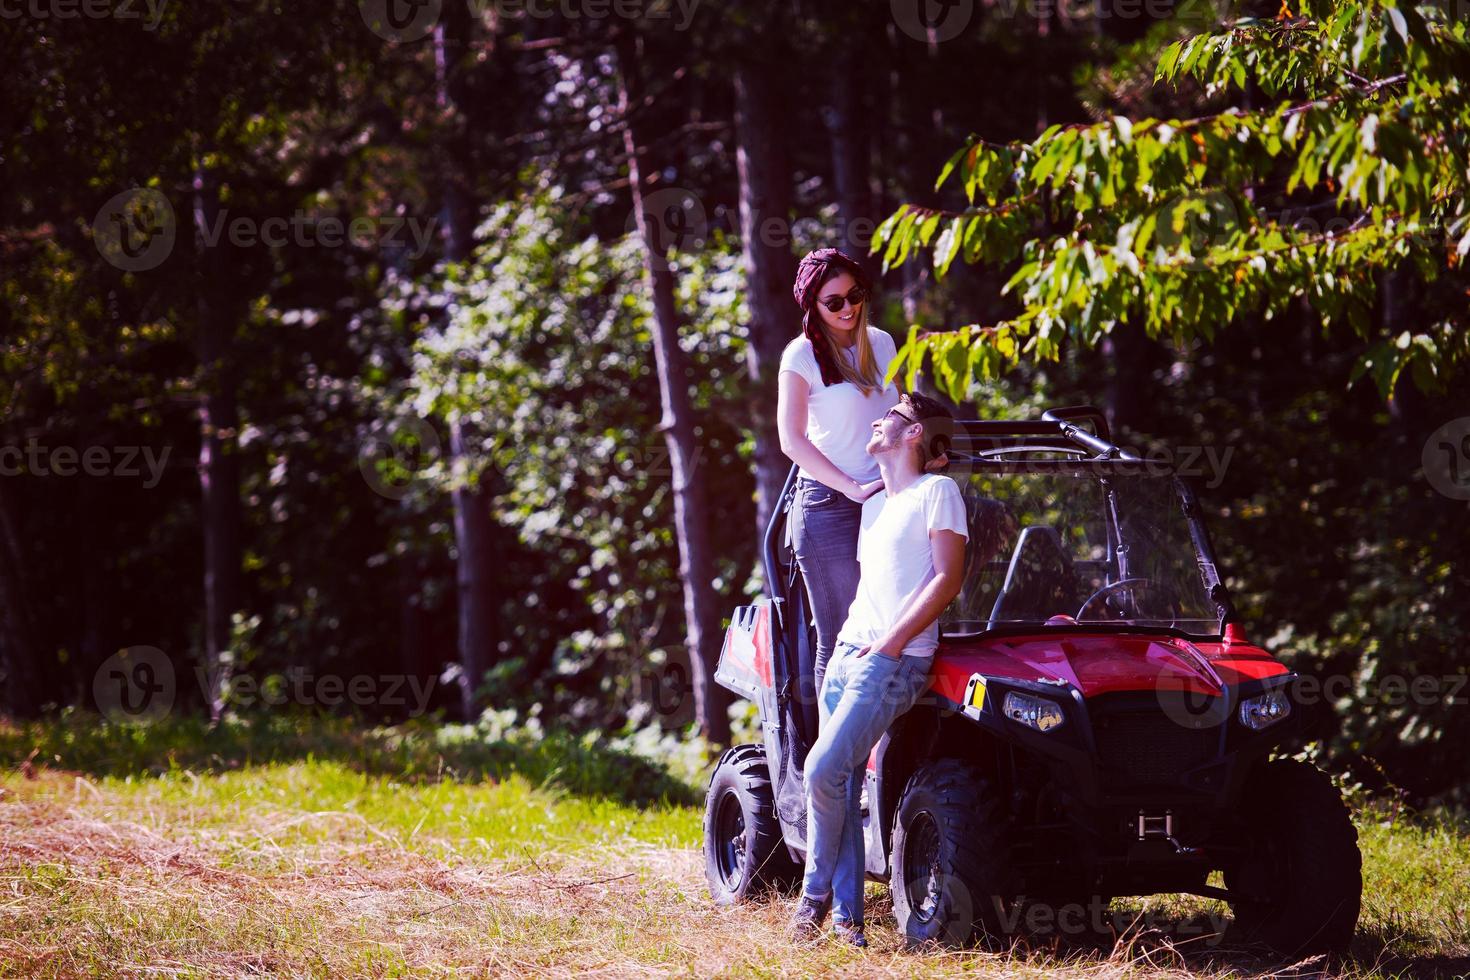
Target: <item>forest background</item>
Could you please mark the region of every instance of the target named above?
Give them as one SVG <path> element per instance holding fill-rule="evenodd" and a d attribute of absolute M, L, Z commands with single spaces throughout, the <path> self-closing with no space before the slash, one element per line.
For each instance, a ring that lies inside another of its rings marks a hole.
<path fill-rule="evenodd" d="M 1470 499 L 1470 406 L 1465 402 L 1467 49 L 1466 8 L 1392 3 L 1175 4 L 1167 0 L 755 2 L 392 0 L 295 5 L 265 0 L 89 4 L 38 2 L 6 8 L 0 42 L 0 695 L 11 718 L 95 711 L 131 723 L 173 712 L 215 719 L 294 707 L 347 713 L 368 725 L 416 714 L 612 737 L 646 752 L 723 743 L 750 718 L 708 679 L 729 611 L 761 590 L 756 543 L 788 465 L 774 438 L 775 364 L 800 322 L 789 292 L 798 256 L 823 244 L 865 255 L 879 281 L 872 322 L 896 335 L 915 380 L 973 418 L 1023 417 L 1060 403 L 1102 405 L 1126 446 L 1215 461 L 1200 492 L 1248 635 L 1324 685 L 1314 736 L 1323 762 L 1373 791 L 1461 802 L 1467 780 L 1465 499 Z"/>

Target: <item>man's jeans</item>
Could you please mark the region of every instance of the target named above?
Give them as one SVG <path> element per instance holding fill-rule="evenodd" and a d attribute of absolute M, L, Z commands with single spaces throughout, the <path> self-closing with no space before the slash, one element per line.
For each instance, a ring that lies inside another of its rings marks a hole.
<path fill-rule="evenodd" d="M 862 505 L 817 481 L 802 476 L 798 481 L 791 522 L 795 558 L 805 583 L 816 627 L 817 640 L 812 685 L 808 688 L 803 677 L 799 683 L 798 695 L 803 704 L 810 704 L 807 698 L 820 697 L 824 675 L 839 632 L 844 623 L 856 594 L 860 572 L 856 554 L 861 519 Z"/>
<path fill-rule="evenodd" d="M 803 895 L 820 900 L 832 895 L 836 918 L 860 925 L 863 921 L 864 849 L 860 799 L 869 752 L 893 720 L 911 708 L 926 688 L 932 659 L 907 656 L 896 659 L 876 651 L 859 658 L 853 655 L 860 648 L 845 642 L 837 644 L 821 691 L 819 736 L 805 763 L 805 786 L 808 804 L 808 846 Z"/>

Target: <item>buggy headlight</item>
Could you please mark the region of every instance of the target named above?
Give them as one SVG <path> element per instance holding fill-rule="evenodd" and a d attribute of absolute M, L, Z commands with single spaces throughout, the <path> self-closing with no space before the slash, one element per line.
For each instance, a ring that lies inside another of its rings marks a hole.
<path fill-rule="evenodd" d="M 1006 717 L 1039 731 L 1046 732 L 1063 724 L 1065 717 L 1060 705 L 1048 699 L 1015 692 L 1007 692 L 1003 704 L 1003 713 Z"/>
<path fill-rule="evenodd" d="M 1276 690 L 1244 700 L 1240 705 L 1238 713 L 1241 723 L 1251 730 L 1260 731 L 1289 716 L 1291 712 L 1291 705 L 1284 690 Z"/>

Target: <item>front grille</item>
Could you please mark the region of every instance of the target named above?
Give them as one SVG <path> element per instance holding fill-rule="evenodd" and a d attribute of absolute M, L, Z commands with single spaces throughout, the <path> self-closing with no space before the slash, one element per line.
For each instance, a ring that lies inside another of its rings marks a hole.
<path fill-rule="evenodd" d="M 1100 759 L 1113 778 L 1134 785 L 1176 782 L 1182 773 L 1211 761 L 1218 754 L 1221 728 L 1217 725 L 1199 728 L 1186 727 L 1164 713 L 1121 713 L 1105 715 L 1097 720 L 1095 730 Z"/>

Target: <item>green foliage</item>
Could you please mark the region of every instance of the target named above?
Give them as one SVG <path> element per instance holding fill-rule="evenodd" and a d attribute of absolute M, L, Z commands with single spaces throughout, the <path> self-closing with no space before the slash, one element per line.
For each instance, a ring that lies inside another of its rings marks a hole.
<path fill-rule="evenodd" d="M 1275 319 L 1299 307 L 1309 308 L 1328 327 L 1345 328 L 1365 346 L 1352 380 L 1368 375 L 1386 398 L 1407 370 L 1421 390 L 1441 390 L 1449 373 L 1470 362 L 1462 301 L 1435 309 L 1411 326 L 1373 321 L 1380 278 L 1407 260 L 1425 282 L 1444 275 L 1463 282 L 1462 262 L 1470 248 L 1470 211 L 1466 207 L 1470 130 L 1470 28 L 1434 7 L 1375 1 L 1307 4 L 1300 16 L 1238 20 L 1226 29 L 1174 42 L 1158 57 L 1158 80 L 1192 78 L 1211 95 L 1260 91 L 1275 102 L 1264 108 L 1233 108 L 1187 119 L 1115 118 L 1085 126 L 1053 126 L 1032 142 L 996 144 L 972 137 L 942 168 L 935 190 L 957 182 L 967 206 L 956 212 L 905 204 L 879 227 L 873 246 L 889 269 L 929 250 L 937 277 L 943 277 L 956 259 L 1015 267 L 1004 289 L 1021 311 L 995 323 L 913 336 L 893 370 L 913 376 L 927 355 L 941 389 L 962 400 L 972 378 L 990 379 L 1025 355 L 1055 360 L 1066 338 L 1091 347 L 1122 322 L 1142 323 L 1150 337 L 1213 339 L 1221 328 L 1250 314 Z"/>
<path fill-rule="evenodd" d="M 388 777 L 407 786 L 427 786 L 446 781 L 480 783 L 519 778 L 549 790 L 645 806 L 660 802 L 689 804 L 696 799 L 692 771 L 673 776 L 654 751 L 635 752 L 633 742 L 613 744 L 593 733 L 576 734 L 559 727 L 544 731 L 534 719 L 518 718 L 514 711 L 488 712 L 476 724 L 446 724 L 434 718 L 415 718 L 389 727 L 364 724 L 362 718 L 304 711 L 279 711 L 231 714 L 216 727 L 197 717 L 173 715 L 151 725 L 110 722 L 96 715 L 69 709 L 37 722 L 0 724 L 0 756 L 12 767 L 28 759 L 31 766 L 78 771 L 94 777 L 124 779 L 225 773 L 316 760 L 368 777 Z"/>
<path fill-rule="evenodd" d="M 288 668 L 432 676 L 455 659 L 456 591 L 449 488 L 479 481 L 495 506 L 496 608 L 505 642 L 484 682 L 508 744 L 539 717 L 551 729 L 620 731 L 629 751 L 669 757 L 682 717 L 663 709 L 687 694 L 670 496 L 637 258 L 621 237 L 629 209 L 614 61 L 596 19 L 479 18 L 460 73 L 433 42 L 388 44 L 364 26 L 357 2 L 292 11 L 250 1 L 160 6 L 157 29 L 92 15 L 8 18 L 0 67 L 13 106 L 0 133 L 8 181 L 0 195 L 0 446 L 145 447 L 172 452 L 159 487 L 133 479 L 18 476 L 0 487 L 19 547 L 6 570 L 21 587 L 4 625 L 28 623 L 35 638 L 36 706 L 88 703 L 97 666 L 120 645 L 157 645 L 186 677 L 201 635 L 199 394 L 217 378 L 199 366 L 198 329 L 206 305 L 225 323 L 237 385 L 243 582 L 234 653 L 257 682 Z M 1458 783 L 1466 712 L 1454 706 L 1357 708 L 1388 675 L 1454 671 L 1466 628 L 1458 508 L 1414 482 L 1421 434 L 1340 392 L 1356 376 L 1387 390 L 1446 385 L 1464 357 L 1464 28 L 1428 6 L 1361 4 L 1300 7 L 1163 49 L 1199 20 L 1179 5 L 1080 106 L 1067 93 L 1070 71 L 1111 50 L 1091 7 L 1044 33 L 1015 27 L 1037 4 L 983 17 L 924 57 L 887 59 L 922 44 L 858 4 L 798 11 L 788 40 L 804 62 L 887 64 L 882 83 L 852 89 L 885 141 L 869 144 L 872 184 L 906 195 L 967 130 L 998 137 L 954 153 L 939 187 L 948 211 L 907 205 L 888 225 L 880 248 L 892 264 L 874 316 L 906 341 L 899 369 L 967 394 L 983 417 L 1026 417 L 1057 401 L 1096 401 L 1109 367 L 1083 345 L 1133 329 L 1184 343 L 1148 383 L 1150 415 L 1133 423 L 1176 444 L 1239 445 L 1218 503 L 1240 518 L 1219 535 L 1254 631 L 1303 667 L 1351 674 L 1355 682 L 1328 755 L 1382 763 L 1392 780 L 1437 794 Z M 735 604 L 755 568 L 739 271 L 719 228 L 736 225 L 737 163 L 730 142 L 730 56 L 771 38 L 642 24 L 655 186 L 688 188 L 707 208 L 709 245 L 678 268 L 723 610 Z M 443 219 L 449 189 L 490 210 L 483 250 L 461 269 L 436 269 L 438 235 L 413 252 L 401 241 L 195 246 L 188 228 L 201 175 L 236 219 Z M 773 124 L 791 130 L 797 254 L 837 233 L 827 72 L 795 74 Z M 154 187 L 172 202 L 179 240 L 163 267 L 128 273 L 107 263 L 91 236 L 101 203 L 130 187 Z M 462 422 L 473 443 L 460 472 L 444 464 L 448 422 Z M 1095 120 L 1022 143 L 1002 140 L 1084 111 Z M 374 476 L 360 450 L 384 436 L 401 451 Z M 945 280 L 921 297 L 914 266 L 927 249 Z M 1421 430 L 1464 411 L 1448 398 L 1418 409 Z M 435 83 L 443 71 L 460 78 L 459 111 L 446 112 Z M 910 320 L 988 326 L 902 337 Z M 626 761 L 616 754 L 561 761 L 595 774 Z M 564 191 L 522 192 L 525 173 L 549 173 Z M 1331 336 L 1298 329 L 1304 313 L 1328 317 Z M 198 685 L 180 684 L 178 710 L 198 709 Z M 515 756 L 539 780 L 563 763 L 529 760 Z"/>
<path fill-rule="evenodd" d="M 501 612 L 513 637 L 506 652 L 519 668 L 534 664 L 539 687 L 519 669 L 498 674 L 492 688 L 498 697 L 541 698 L 575 723 L 604 727 L 646 720 L 653 710 L 639 678 L 687 677 L 681 607 L 672 516 L 672 472 L 660 425 L 660 398 L 651 349 L 650 316 L 637 243 L 630 237 L 606 242 L 568 218 L 562 190 L 545 188 L 493 207 L 480 229 L 481 246 L 471 262 L 424 286 L 449 313 L 443 325 L 426 328 L 414 349 L 411 380 L 401 397 L 414 413 L 438 426 L 457 420 L 471 436 L 461 472 L 451 472 L 443 456 L 423 469 L 424 488 L 437 495 L 462 482 L 480 483 L 495 492 L 495 517 L 530 555 L 524 580 L 514 583 Z M 744 320 L 737 250 L 718 236 L 709 247 L 682 261 L 677 271 L 680 309 L 689 313 L 680 338 L 689 358 L 699 430 L 696 464 L 715 474 L 748 472 L 742 453 Z M 719 559 L 717 588 L 734 603 L 754 556 L 752 495 L 743 481 L 710 481 L 712 512 L 730 516 L 712 530 Z M 685 716 L 667 711 L 658 721 L 679 725 Z"/>

